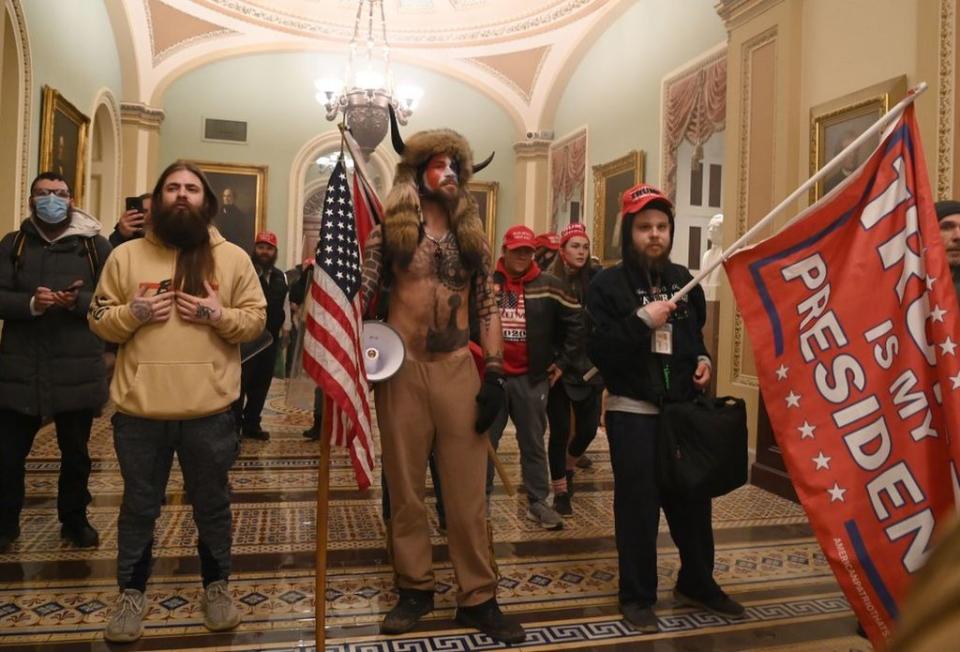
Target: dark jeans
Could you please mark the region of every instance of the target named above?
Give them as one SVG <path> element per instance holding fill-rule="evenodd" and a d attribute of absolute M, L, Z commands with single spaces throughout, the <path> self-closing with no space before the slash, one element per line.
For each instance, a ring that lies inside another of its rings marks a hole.
<path fill-rule="evenodd" d="M 645 607 L 653 605 L 657 599 L 657 542 L 660 508 L 664 510 L 671 535 L 680 552 L 681 566 L 677 581 L 677 589 L 686 595 L 698 599 L 717 597 L 721 590 L 712 577 L 714 562 L 714 546 L 711 522 L 711 501 L 710 497 L 694 498 L 663 494 L 658 491 L 655 471 L 657 416 L 607 411 L 606 426 L 615 483 L 614 496 L 615 529 L 619 563 L 619 600 L 621 604 L 635 603 Z"/>
<path fill-rule="evenodd" d="M 252 358 L 242 365 L 241 391 L 238 400 L 234 403 L 233 407 L 238 423 L 244 432 L 255 432 L 260 429 L 261 421 L 261 415 L 272 380 L 279 348 L 279 334 L 270 346 Z"/>
<path fill-rule="evenodd" d="M 589 393 L 581 400 L 571 400 L 563 381 L 559 381 L 550 389 L 547 406 L 547 416 L 549 428 L 548 452 L 551 480 L 558 480 L 565 477 L 567 453 L 575 457 L 581 457 L 592 442 L 596 435 L 600 417 L 602 387 L 588 387 Z M 569 439 L 570 429 L 570 416 L 571 406 L 574 412 L 575 424 L 575 432 L 573 438 Z"/>
<path fill-rule="evenodd" d="M 152 420 L 118 413 L 113 416 L 115 450 L 124 482 L 124 493 L 118 521 L 118 583 L 121 589 L 130 588 L 144 591 L 150 572 L 155 524 L 159 514 L 175 452 L 182 471 L 187 498 L 193 509 L 193 516 L 198 532 L 198 549 L 204 586 L 229 577 L 232 533 L 228 472 L 238 455 L 239 446 L 233 414 L 230 410 L 206 417 L 179 421 Z"/>
<path fill-rule="evenodd" d="M 88 445 L 94 414 L 93 410 L 80 410 L 61 413 L 54 415 L 57 440 L 61 454 L 57 504 L 59 520 L 63 523 L 72 525 L 86 522 L 86 508 L 92 499 L 88 490 L 88 481 L 91 469 Z M 18 527 L 25 496 L 25 462 L 42 422 L 41 416 L 33 416 L 7 409 L 0 409 L 0 517 L 0 531 L 9 532 Z"/>

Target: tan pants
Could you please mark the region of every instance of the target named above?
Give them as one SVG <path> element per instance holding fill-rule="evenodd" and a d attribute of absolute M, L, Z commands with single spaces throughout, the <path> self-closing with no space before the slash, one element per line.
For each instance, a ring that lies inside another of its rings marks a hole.
<path fill-rule="evenodd" d="M 435 582 L 432 566 L 432 548 L 424 499 L 426 470 L 431 449 L 436 452 L 446 514 L 449 551 L 459 590 L 457 601 L 460 606 L 474 606 L 495 597 L 497 579 L 490 551 L 486 521 L 485 491 L 487 450 L 484 437 L 475 432 L 476 407 L 475 398 L 481 384 L 469 350 L 465 349 L 444 361 L 428 363 L 406 360 L 397 374 L 374 389 L 381 438 L 383 465 L 389 490 L 394 568 L 399 588 L 433 591 Z"/>

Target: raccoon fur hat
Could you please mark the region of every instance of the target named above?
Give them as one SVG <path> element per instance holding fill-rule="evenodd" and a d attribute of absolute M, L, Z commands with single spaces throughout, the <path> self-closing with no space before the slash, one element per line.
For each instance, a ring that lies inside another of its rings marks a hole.
<path fill-rule="evenodd" d="M 475 172 L 482 170 L 494 156 L 474 166 L 472 149 L 463 136 L 451 129 L 437 129 L 418 132 L 404 141 L 399 134 L 394 113 L 391 106 L 391 129 L 394 148 L 400 156 L 393 185 L 385 201 L 383 230 L 386 249 L 401 268 L 408 265 L 422 236 L 419 188 L 419 180 L 430 158 L 438 154 L 448 154 L 458 165 L 459 198 L 453 211 L 450 225 L 466 268 L 472 272 L 480 269 L 483 261 L 485 243 L 487 239 L 476 202 L 467 189 L 467 184 Z"/>

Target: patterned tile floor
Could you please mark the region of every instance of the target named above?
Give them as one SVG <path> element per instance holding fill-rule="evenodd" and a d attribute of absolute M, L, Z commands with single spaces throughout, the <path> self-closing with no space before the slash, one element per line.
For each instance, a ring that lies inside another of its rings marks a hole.
<path fill-rule="evenodd" d="M 593 468 L 579 473 L 574 515 L 560 532 L 544 532 L 525 519 L 525 498 L 496 492 L 492 501 L 492 522 L 501 577 L 499 595 L 503 607 L 523 619 L 530 635 L 521 650 L 571 649 L 626 650 L 871 650 L 867 643 L 852 634 L 856 625 L 798 506 L 753 487 L 747 486 L 714 502 L 714 524 L 717 534 L 716 575 L 721 584 L 749 608 L 746 621 L 733 622 L 675 604 L 669 596 L 680 562 L 662 521 L 658 567 L 662 592 L 657 608 L 662 633 L 641 637 L 624 628 L 616 612 L 617 565 L 612 526 L 612 477 L 602 432 L 592 447 Z M 319 444 L 303 440 L 299 432 L 309 424 L 309 414 L 285 404 L 282 380 L 272 390 L 263 422 L 273 438 L 267 443 L 244 441 L 241 458 L 230 475 L 234 496 L 234 574 L 230 588 L 245 617 L 236 632 L 212 635 L 201 626 L 194 528 L 178 471 L 173 472 L 157 534 L 156 565 L 148 592 L 147 632 L 143 640 L 127 648 L 141 650 L 313 650 L 315 511 Z M 28 462 L 27 496 L 20 541 L 0 559 L 0 648 L 69 650 L 108 649 L 100 634 L 115 599 L 116 516 L 122 490 L 107 418 L 97 419 L 92 438 L 91 521 L 101 532 L 101 547 L 87 551 L 73 549 L 60 540 L 55 507 L 58 454 L 51 427 L 41 432 Z M 434 510 L 430 510 L 438 583 L 437 610 L 412 634 L 388 639 L 378 635 L 377 623 L 396 601 L 392 573 L 385 560 L 378 479 L 367 496 L 357 492 L 347 457 L 336 452 L 332 460 L 326 598 L 327 651 L 362 652 L 500 649 L 488 639 L 453 624 L 455 582 Z M 500 454 L 513 481 L 520 486 L 516 439 L 507 436 Z"/>

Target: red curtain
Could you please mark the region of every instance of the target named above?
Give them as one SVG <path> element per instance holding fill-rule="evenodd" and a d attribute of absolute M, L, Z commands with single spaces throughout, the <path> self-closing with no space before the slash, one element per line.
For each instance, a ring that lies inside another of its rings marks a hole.
<path fill-rule="evenodd" d="M 723 130 L 725 124 L 727 63 L 724 57 L 707 64 L 684 77 L 669 84 L 666 94 L 665 121 L 665 157 L 666 179 L 663 190 L 668 197 L 675 201 L 677 165 L 677 150 L 685 139 L 695 146 L 693 161 L 696 166 L 702 158 L 702 147 L 712 135 Z"/>

